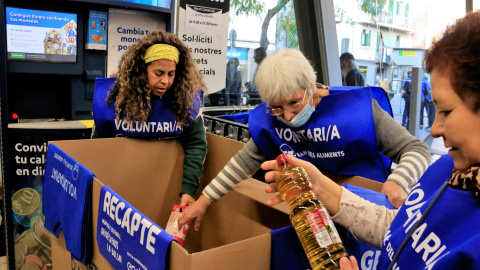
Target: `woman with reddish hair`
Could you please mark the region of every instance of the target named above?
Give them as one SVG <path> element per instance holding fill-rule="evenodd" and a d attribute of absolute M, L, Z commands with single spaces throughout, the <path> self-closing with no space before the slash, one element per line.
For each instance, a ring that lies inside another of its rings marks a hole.
<path fill-rule="evenodd" d="M 473 12 L 458 20 L 456 24 L 448 27 L 441 38 L 433 43 L 432 47 L 425 53 L 426 69 L 431 75 L 432 98 L 436 108 L 436 116 L 431 129 L 431 136 L 443 138 L 445 147 L 449 148 L 448 155 L 443 156 L 429 167 L 412 190 L 403 205 L 398 210 L 390 210 L 364 200 L 338 185 L 324 175 L 312 164 L 289 156 L 288 161 L 293 166 L 301 166 L 306 169 L 312 182 L 314 191 L 330 213 L 334 221 L 346 228 L 362 241 L 376 247 L 381 250 L 376 269 L 480 269 L 480 231 L 478 227 L 480 220 L 480 53 L 480 12 Z M 263 169 L 275 171 L 267 173 L 265 177 L 267 181 L 274 181 L 280 172 L 274 160 L 262 164 Z M 358 269 L 355 259 L 342 258 L 340 262 L 341 270 Z M 266 187 L 267 192 L 276 192 L 276 183 Z M 271 206 L 282 200 L 277 196 L 268 202 Z"/>

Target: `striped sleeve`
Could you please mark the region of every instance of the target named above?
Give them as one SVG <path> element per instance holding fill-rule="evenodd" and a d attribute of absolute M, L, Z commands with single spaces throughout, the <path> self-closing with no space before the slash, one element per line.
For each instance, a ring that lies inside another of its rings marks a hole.
<path fill-rule="evenodd" d="M 393 181 L 397 183 L 404 188 L 407 193 L 409 193 L 420 177 L 421 177 L 428 167 L 429 163 L 425 157 L 417 152 L 408 152 L 403 154 L 398 165 L 394 171 L 388 176 L 387 181 Z"/>
<path fill-rule="evenodd" d="M 202 193 L 212 201 L 215 201 L 219 199 L 229 191 L 234 188 L 237 184 L 253 175 L 260 167 L 265 158 L 252 140 L 249 140 L 241 150 L 233 157 L 230 160 L 222 170 L 205 188 Z"/>
<path fill-rule="evenodd" d="M 424 142 L 412 135 L 404 128 L 392 117 L 380 107 L 376 101 L 373 101 L 373 107 L 378 144 L 379 151 L 399 166 L 388 176 L 387 181 L 393 181 L 397 183 L 408 193 L 427 169 L 430 163 L 430 151 L 428 147 Z"/>

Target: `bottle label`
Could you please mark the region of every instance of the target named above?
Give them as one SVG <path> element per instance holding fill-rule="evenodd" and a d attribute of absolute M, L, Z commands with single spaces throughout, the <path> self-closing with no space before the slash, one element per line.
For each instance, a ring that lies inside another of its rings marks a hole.
<path fill-rule="evenodd" d="M 180 205 L 174 205 L 170 216 L 165 229 L 165 232 L 169 233 L 181 246 L 183 246 L 191 221 L 189 221 L 179 229 L 178 228 L 178 219 L 182 214 L 180 211 Z M 188 205 L 186 206 L 185 206 L 184 210 L 187 209 Z"/>
<path fill-rule="evenodd" d="M 319 245 L 323 248 L 327 247 L 333 244 L 342 243 L 339 235 L 330 216 L 326 210 L 327 209 L 323 208 L 318 208 L 306 213 L 306 218 L 312 230 Z"/>

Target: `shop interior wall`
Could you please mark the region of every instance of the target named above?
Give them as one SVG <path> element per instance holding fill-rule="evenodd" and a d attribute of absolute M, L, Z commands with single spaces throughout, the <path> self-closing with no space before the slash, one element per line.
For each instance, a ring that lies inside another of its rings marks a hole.
<path fill-rule="evenodd" d="M 12 1 L 6 0 L 5 6 L 10 7 L 77 13 L 77 63 L 72 64 L 10 61 L 7 62 L 7 82 L 8 104 L 9 111 L 17 114 L 21 120 L 26 119 L 57 118 L 55 119 L 77 119 L 75 111 L 80 110 L 91 111 L 92 101 L 86 100 L 84 95 L 80 98 L 72 99 L 73 96 L 78 96 L 78 93 L 85 92 L 85 87 L 86 83 L 83 77 L 86 66 L 93 63 L 84 63 L 84 45 L 85 39 L 84 28 L 84 21 L 88 16 L 88 9 L 93 7 L 85 3 L 80 2 L 36 1 Z M 103 51 L 103 56 L 96 59 L 88 59 L 95 62 L 102 71 L 104 65 L 103 63 L 107 53 Z M 93 8 L 103 11 L 107 11 L 106 7 L 96 6 Z M 74 86 L 72 82 L 80 79 L 83 82 Z M 79 108 L 78 103 L 84 100 L 88 102 Z"/>
<path fill-rule="evenodd" d="M 93 103 L 94 81 L 96 76 L 105 77 L 107 58 L 107 51 L 85 50 L 86 27 L 90 10 L 103 11 L 108 12 L 109 8 L 136 10 L 162 14 L 166 20 L 166 30 L 171 32 L 174 24 L 174 8 L 170 9 L 149 6 L 140 4 L 109 0 L 2 0 L 0 4 L 0 34 L 2 38 L 0 44 L 0 75 L 1 107 L 1 153 L 3 194 L 11 194 L 11 188 L 9 183 L 8 162 L 5 149 L 8 149 L 8 132 L 9 112 L 13 112 L 19 115 L 20 119 L 55 119 L 78 120 L 93 119 L 91 112 Z M 10 61 L 6 59 L 6 24 L 5 7 L 10 7 L 54 11 L 77 14 L 77 62 L 72 64 Z M 0 233 L 0 256 L 8 255 L 9 269 L 15 269 L 13 238 L 8 228 L 12 228 L 12 215 L 10 197 L 6 197 L 2 208 L 3 222 L 6 226 L 0 228 L 5 234 Z M 87 73 L 95 75 L 87 77 Z M 8 241 L 2 240 L 4 236 Z"/>
<path fill-rule="evenodd" d="M 4 218 L 4 214 L 6 211 L 4 196 L 4 187 L 2 181 L 5 177 L 3 169 L 5 165 L 3 158 L 1 158 L 0 163 L 2 166 L 0 183 L 2 183 L 0 190 L 1 195 L 0 198 L 0 203 L 1 209 L 2 221 L 0 225 L 0 256 L 6 256 L 6 230 Z M 6 46 L 0 42 L 0 101 L 6 100 L 6 86 L 7 88 L 6 79 Z M 8 111 L 6 106 L 0 106 L 1 124 L 1 130 L 6 130 L 8 122 Z M 5 21 L 4 6 L 4 2 L 0 0 L 0 21 Z M 1 136 L 2 148 L 3 146 L 3 142 L 5 142 L 7 137 L 7 132 L 1 132 Z M 4 27 L 0 27 L 0 37 L 4 37 L 6 35 Z"/>
<path fill-rule="evenodd" d="M 21 1 L 13 0 L 6 0 L 3 5 L 10 7 L 74 13 L 78 14 L 77 33 L 77 63 L 72 64 L 11 61 L 7 61 L 7 83 L 8 105 L 9 111 L 18 114 L 20 119 L 51 119 L 82 120 L 93 119 L 92 113 L 94 85 L 95 77 L 106 77 L 107 51 L 85 50 L 86 24 L 88 20 L 89 10 L 106 11 L 111 7 L 116 8 L 123 8 L 166 13 L 167 31 L 172 31 L 173 19 L 172 10 L 143 5 L 110 1 L 79 1 L 25 0 Z M 5 28 L 5 19 L 0 22 Z"/>

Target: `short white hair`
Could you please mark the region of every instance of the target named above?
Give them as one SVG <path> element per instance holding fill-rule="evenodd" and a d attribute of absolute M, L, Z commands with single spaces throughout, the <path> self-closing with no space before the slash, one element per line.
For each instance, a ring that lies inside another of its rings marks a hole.
<path fill-rule="evenodd" d="M 316 82 L 316 73 L 307 58 L 300 51 L 293 49 L 288 49 L 282 52 L 278 52 L 266 57 L 260 65 L 255 76 L 255 85 L 263 101 L 267 101 L 267 103 L 278 102 L 282 102 L 290 98 L 293 94 L 301 89 L 306 89 L 310 96 L 312 95 L 312 90 Z"/>

